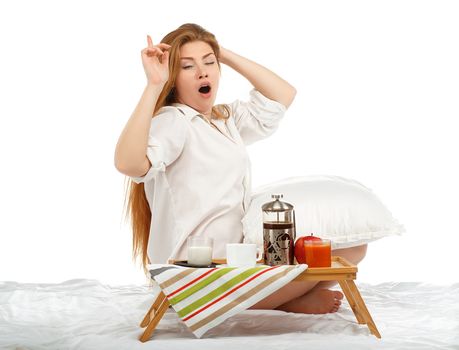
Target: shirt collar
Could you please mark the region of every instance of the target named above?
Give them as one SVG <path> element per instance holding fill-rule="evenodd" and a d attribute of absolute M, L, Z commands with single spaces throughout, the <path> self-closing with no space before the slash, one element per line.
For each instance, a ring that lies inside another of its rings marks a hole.
<path fill-rule="evenodd" d="M 183 115 L 191 121 L 192 120 L 196 117 L 201 117 L 199 118 L 205 119 L 205 117 L 200 113 L 191 107 L 187 105 L 179 103 L 173 103 L 172 106 L 177 108 Z M 219 129 L 222 134 L 228 138 L 228 139 L 237 144 L 227 127 L 226 124 L 225 120 L 219 119 L 212 119 L 212 124 L 218 129 Z"/>
<path fill-rule="evenodd" d="M 172 106 L 176 107 L 183 115 L 191 120 L 195 118 L 196 117 L 203 117 L 202 114 L 197 111 L 191 107 L 187 105 L 180 103 L 173 103 Z"/>

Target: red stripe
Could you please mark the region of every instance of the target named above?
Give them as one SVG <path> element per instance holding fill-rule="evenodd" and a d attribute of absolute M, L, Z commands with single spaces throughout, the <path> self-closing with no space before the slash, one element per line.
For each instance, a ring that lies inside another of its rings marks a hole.
<path fill-rule="evenodd" d="M 274 266 L 268 269 L 265 269 L 260 272 L 234 288 L 228 292 L 212 302 L 203 307 L 187 317 L 182 320 L 186 321 L 190 319 L 208 308 L 224 298 L 230 294 L 234 292 L 250 282 L 261 275 L 267 272 L 279 267 L 280 265 L 276 266 Z"/>
<path fill-rule="evenodd" d="M 168 297 L 168 298 L 181 291 L 192 284 L 201 279 L 212 272 L 218 269 L 216 268 L 212 268 L 214 269 L 211 269 L 202 275 L 196 278 L 185 285 L 165 296 Z"/>

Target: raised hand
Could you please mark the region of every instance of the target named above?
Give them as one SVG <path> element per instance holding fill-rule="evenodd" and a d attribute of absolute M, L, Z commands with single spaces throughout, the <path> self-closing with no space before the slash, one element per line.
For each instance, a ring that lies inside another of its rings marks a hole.
<path fill-rule="evenodd" d="M 169 77 L 169 51 L 170 45 L 163 43 L 154 46 L 151 37 L 147 34 L 147 40 L 148 46 L 144 49 L 141 52 L 142 63 L 146 74 L 148 84 L 157 85 L 164 85 Z"/>

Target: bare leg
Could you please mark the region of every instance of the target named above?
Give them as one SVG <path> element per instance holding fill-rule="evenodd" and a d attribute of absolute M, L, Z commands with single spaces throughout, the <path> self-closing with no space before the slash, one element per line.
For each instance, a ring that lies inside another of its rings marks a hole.
<path fill-rule="evenodd" d="M 336 312 L 340 305 L 344 295 L 338 291 L 333 291 L 326 289 L 336 285 L 337 281 L 324 281 L 320 282 L 310 281 L 294 281 L 281 288 L 275 292 L 251 307 L 250 309 L 276 309 L 289 312 L 318 314 L 323 313 Z M 356 246 L 356 247 L 334 250 L 332 254 L 343 257 L 352 263 L 356 265 L 364 258 L 367 250 L 367 245 Z"/>
<path fill-rule="evenodd" d="M 367 250 L 367 244 L 362 245 L 349 248 L 340 249 L 336 249 L 332 251 L 332 255 L 344 257 L 347 260 L 356 265 L 362 261 L 366 254 Z"/>
<path fill-rule="evenodd" d="M 313 288 L 317 285 L 318 281 L 294 281 L 289 283 L 275 292 L 260 301 L 251 307 L 249 309 L 275 309 L 281 305 L 291 300 L 293 300 L 309 292 Z"/>

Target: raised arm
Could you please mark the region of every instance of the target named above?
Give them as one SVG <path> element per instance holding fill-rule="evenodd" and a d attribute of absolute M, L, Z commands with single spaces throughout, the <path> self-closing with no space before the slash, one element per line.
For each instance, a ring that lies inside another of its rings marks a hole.
<path fill-rule="evenodd" d="M 227 65 L 248 79 L 253 86 L 257 90 L 269 99 L 276 101 L 282 104 L 287 108 L 290 106 L 296 94 L 296 89 L 286 81 L 273 72 L 259 64 L 241 56 L 227 49 L 220 47 L 220 62 Z"/>
<path fill-rule="evenodd" d="M 114 159 L 116 168 L 122 173 L 128 176 L 143 176 L 149 169 L 151 164 L 146 154 L 147 152 L 148 139 L 152 116 L 159 96 L 169 76 L 168 67 L 168 51 L 169 45 L 161 44 L 154 46 L 150 37 L 148 35 L 148 47 L 141 51 L 142 61 L 147 78 L 147 85 L 134 111 L 123 130 L 120 136 L 116 147 Z"/>

